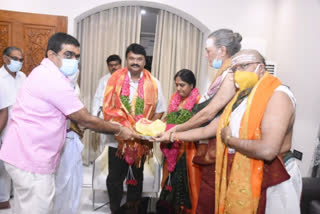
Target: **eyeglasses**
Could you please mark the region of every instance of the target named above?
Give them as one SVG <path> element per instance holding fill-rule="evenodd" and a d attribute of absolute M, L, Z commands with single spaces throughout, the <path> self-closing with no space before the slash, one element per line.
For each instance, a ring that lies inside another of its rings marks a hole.
<path fill-rule="evenodd" d="M 19 58 L 15 56 L 7 56 L 13 60 L 23 62 L 24 60 L 24 58 Z"/>
<path fill-rule="evenodd" d="M 71 51 L 67 51 L 63 53 L 64 58 L 69 59 L 77 58 L 75 59 L 79 60 L 80 58 L 80 54 L 77 55 L 73 52 Z"/>
<path fill-rule="evenodd" d="M 250 65 L 253 64 L 259 64 L 256 62 L 252 62 L 254 63 L 249 63 L 236 65 L 236 66 L 232 68 L 233 73 L 234 72 L 238 70 L 239 71 L 243 71 L 247 70 Z"/>

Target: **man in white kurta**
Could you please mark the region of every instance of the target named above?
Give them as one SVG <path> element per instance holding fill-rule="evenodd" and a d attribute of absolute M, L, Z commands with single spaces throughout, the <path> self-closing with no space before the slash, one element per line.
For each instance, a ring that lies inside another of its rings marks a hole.
<path fill-rule="evenodd" d="M 100 79 L 93 99 L 92 108 L 92 115 L 99 116 L 102 120 L 103 118 L 102 110 L 104 94 L 107 83 L 111 75 L 117 70 L 121 68 L 121 58 L 117 55 L 111 55 L 107 58 L 106 62 L 108 67 L 109 73 L 105 75 Z M 100 136 L 100 152 L 102 152 L 107 142 L 114 141 L 113 135 L 105 134 L 99 134 Z"/>
<path fill-rule="evenodd" d="M 15 47 L 9 47 L 4 50 L 3 55 L 3 59 L 4 65 L 0 69 L 0 111 L 8 111 L 8 115 L 7 122 L 10 118 L 10 113 L 12 107 L 16 101 L 16 97 L 19 89 L 26 77 L 24 73 L 20 71 L 22 67 L 23 63 L 23 53 L 19 48 Z M 2 159 L 0 162 L 0 208 L 9 208 L 9 202 L 11 187 L 11 180 L 9 176 L 4 167 Z M 1 131 L 0 127 L 0 149 L 1 147 L 1 143 L 5 133 L 5 125 Z"/>

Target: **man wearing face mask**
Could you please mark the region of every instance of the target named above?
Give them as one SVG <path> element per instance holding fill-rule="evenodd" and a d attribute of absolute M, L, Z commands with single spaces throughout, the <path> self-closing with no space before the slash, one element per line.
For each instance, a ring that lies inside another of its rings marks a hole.
<path fill-rule="evenodd" d="M 105 89 L 107 85 L 107 83 L 112 74 L 116 71 L 121 68 L 121 58 L 117 55 L 111 55 L 107 58 L 106 62 L 108 67 L 109 73 L 105 75 L 100 79 L 93 99 L 92 108 L 92 115 L 98 116 L 103 119 L 102 107 L 103 109 L 103 101 Z M 106 144 L 114 139 L 113 135 L 110 135 L 100 134 L 100 152 L 102 152 Z"/>
<path fill-rule="evenodd" d="M 31 213 L 40 214 L 53 213 L 53 201 L 55 193 L 55 178 L 54 174 L 60 159 L 60 154 L 65 140 L 67 123 L 68 118 L 82 126 L 101 132 L 112 133 L 124 139 L 138 138 L 138 135 L 130 129 L 114 123 L 107 122 L 89 114 L 87 110 L 76 95 L 67 77 L 75 74 L 78 69 L 78 60 L 80 56 L 80 43 L 73 37 L 64 33 L 57 33 L 49 38 L 46 54 L 46 58 L 42 60 L 41 64 L 35 68 L 24 82 L 19 91 L 16 102 L 12 109 L 11 119 L 9 120 L 7 129 L 0 152 L 0 159 L 4 161 L 5 168 L 13 180 L 15 195 L 14 199 L 15 203 L 13 213 Z"/>
<path fill-rule="evenodd" d="M 302 182 L 299 169 L 291 151 L 293 126 L 295 117 L 295 99 L 288 87 L 281 85 L 280 80 L 268 73 L 265 69 L 265 60 L 257 50 L 242 50 L 232 58 L 232 67 L 235 84 L 238 90 L 234 98 L 227 106 L 221 116 L 217 133 L 216 182 L 216 188 L 215 209 L 227 213 L 291 213 L 296 214 L 300 213 L 300 201 L 302 186 Z"/>
<path fill-rule="evenodd" d="M 0 69 L 0 92 L 1 90 L 0 99 L 0 120 L 2 124 L 0 127 L 0 147 L 1 149 L 2 140 L 4 136 L 5 132 L 5 125 L 10 117 L 12 107 L 16 101 L 17 94 L 19 89 L 26 77 L 24 73 L 21 70 L 23 63 L 23 54 L 21 50 L 16 47 L 12 46 L 6 48 L 3 52 L 3 56 L 2 54 L 4 65 Z M 9 202 L 11 187 L 11 180 L 8 174 L 5 169 L 2 161 L 0 159 L 0 209 L 6 208 L 10 208 Z M 7 117 L 5 117 L 5 112 L 7 112 Z"/>

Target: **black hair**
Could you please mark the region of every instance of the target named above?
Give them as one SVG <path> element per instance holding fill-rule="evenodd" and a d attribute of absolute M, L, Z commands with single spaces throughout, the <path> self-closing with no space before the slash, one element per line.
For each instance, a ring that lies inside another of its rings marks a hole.
<path fill-rule="evenodd" d="M 126 58 L 128 57 L 128 53 L 131 52 L 133 52 L 135 54 L 143 55 L 146 60 L 146 52 L 144 47 L 139 44 L 134 43 L 130 45 L 129 45 L 126 51 Z"/>
<path fill-rule="evenodd" d="M 11 52 L 17 50 L 15 51 L 20 51 L 22 53 L 21 49 L 17 48 L 19 47 L 12 46 L 8 46 L 10 47 L 5 48 L 2 54 L 8 56 L 10 56 Z"/>
<path fill-rule="evenodd" d="M 106 61 L 109 66 L 109 63 L 112 61 L 118 61 L 120 65 L 122 61 L 121 59 L 118 55 L 112 54 L 114 55 L 111 55 L 108 57 Z"/>
<path fill-rule="evenodd" d="M 182 81 L 186 82 L 191 85 L 195 88 L 196 84 L 196 79 L 193 72 L 190 70 L 186 69 L 182 69 L 176 73 L 174 77 L 174 79 L 175 81 L 177 77 L 180 77 Z"/>
<path fill-rule="evenodd" d="M 48 43 L 46 53 L 46 55 L 44 56 L 48 57 L 47 52 L 50 50 L 55 51 L 53 52 L 58 53 L 62 48 L 62 44 L 69 44 L 73 45 L 77 47 L 80 47 L 80 44 L 78 40 L 72 36 L 65 33 L 59 32 L 57 33 L 56 33 L 50 37 Z"/>

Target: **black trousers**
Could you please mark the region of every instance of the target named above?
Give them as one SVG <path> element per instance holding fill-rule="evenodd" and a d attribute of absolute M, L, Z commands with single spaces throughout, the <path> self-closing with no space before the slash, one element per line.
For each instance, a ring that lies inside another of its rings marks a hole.
<path fill-rule="evenodd" d="M 127 175 L 129 166 L 124 159 L 116 156 L 117 149 L 110 146 L 108 150 L 109 166 L 109 172 L 106 183 L 109 195 L 111 212 L 115 213 L 114 212 L 120 208 L 120 205 L 123 194 L 123 183 Z M 127 202 L 141 200 L 142 191 L 144 163 L 144 159 L 143 158 L 140 168 L 136 168 L 135 165 L 131 165 L 134 176 L 138 183 L 137 186 L 129 185 L 127 187 Z"/>

